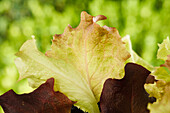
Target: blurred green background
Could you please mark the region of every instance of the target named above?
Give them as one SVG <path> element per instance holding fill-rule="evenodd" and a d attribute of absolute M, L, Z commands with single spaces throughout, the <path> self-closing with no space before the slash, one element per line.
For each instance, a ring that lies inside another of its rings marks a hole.
<path fill-rule="evenodd" d="M 30 92 L 32 89 L 28 85 L 26 80 L 17 81 L 18 77 L 19 76 L 14 63 L 14 59 L 16 58 L 14 54 L 18 51 L 20 47 L 26 39 L 30 39 L 33 34 L 37 40 L 37 44 L 39 49 L 43 52 L 50 49 L 51 39 L 54 34 L 59 34 L 63 32 L 65 27 L 69 24 L 73 27 L 75 27 L 79 24 L 80 20 L 80 15 L 81 11 L 86 11 L 90 14 L 94 16 L 99 15 L 105 15 L 108 19 L 100 22 L 99 23 L 101 26 L 106 25 L 110 27 L 116 27 L 122 37 L 128 34 L 130 35 L 132 40 L 133 48 L 140 56 L 150 63 L 155 66 L 160 64 L 160 61 L 156 59 L 156 53 L 158 48 L 157 43 L 161 43 L 163 39 L 170 35 L 170 0 L 112 0 L 108 1 L 104 0 L 86 0 L 82 1 L 78 0 L 0 0 L 0 95 L 9 90 L 10 89 L 14 89 L 18 93 L 23 93 Z"/>

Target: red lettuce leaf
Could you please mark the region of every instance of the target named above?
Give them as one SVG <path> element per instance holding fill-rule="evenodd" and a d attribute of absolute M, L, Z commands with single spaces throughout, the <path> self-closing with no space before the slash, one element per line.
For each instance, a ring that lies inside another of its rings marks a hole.
<path fill-rule="evenodd" d="M 12 89 L 1 96 L 0 97 L 0 104 L 2 107 L 5 113 L 70 113 L 71 111 L 72 105 L 75 103 L 70 100 L 63 94 L 59 92 L 54 92 L 53 88 L 54 84 L 54 79 L 52 78 L 50 78 L 43 84 L 38 88 L 32 92 L 28 94 L 24 94 L 20 95 L 16 94 Z"/>
<path fill-rule="evenodd" d="M 108 79 L 105 81 L 103 89 L 100 100 L 101 113 L 149 113 L 149 111 L 147 108 L 148 101 L 149 102 L 153 102 L 156 100 L 153 98 L 147 96 L 149 96 L 145 90 L 144 87 L 145 82 L 147 78 L 150 73 L 151 72 L 141 66 L 133 63 L 128 63 L 125 67 L 125 75 L 123 79 Z"/>
<path fill-rule="evenodd" d="M 155 79 L 155 76 L 151 75 L 149 75 L 146 80 L 146 84 L 151 84 L 149 83 L 154 84 L 154 82 L 155 82 L 159 81 Z"/>

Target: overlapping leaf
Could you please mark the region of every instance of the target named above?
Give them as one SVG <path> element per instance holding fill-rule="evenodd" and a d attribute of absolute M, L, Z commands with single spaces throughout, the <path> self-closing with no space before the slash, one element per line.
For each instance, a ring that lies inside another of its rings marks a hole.
<path fill-rule="evenodd" d="M 0 96 L 0 104 L 2 107 L 5 113 L 70 113 L 71 111 L 71 109 L 72 105 L 76 102 L 73 102 L 70 100 L 63 94 L 59 92 L 54 92 L 53 88 L 54 86 L 54 79 L 52 78 L 50 79 L 47 80 L 47 81 L 34 91 L 32 93 L 19 95 L 17 94 L 12 90 L 11 90 Z"/>
<path fill-rule="evenodd" d="M 75 105 L 86 111 L 90 113 L 98 113 L 99 111 L 97 104 L 98 103 L 104 81 L 108 78 L 119 78 L 123 77 L 124 70 L 123 69 L 125 62 L 130 56 L 123 43 L 116 29 L 105 26 L 101 27 L 95 23 L 99 20 L 106 19 L 106 17 L 101 15 L 94 17 L 90 15 L 85 12 L 81 12 L 81 22 L 77 28 L 72 28 L 69 26 L 65 29 L 64 33 L 60 35 L 55 35 L 53 40 L 52 47 L 50 51 L 46 52 L 46 56 L 37 50 L 34 39 L 28 41 L 24 43 L 19 52 L 15 55 L 19 56 L 16 60 L 16 64 L 18 69 L 20 73 L 20 79 L 24 78 L 28 78 L 29 82 L 32 87 L 38 87 L 42 82 L 51 77 L 54 77 L 56 81 L 55 88 L 56 91 L 59 90 L 67 96 L 73 101 L 78 101 Z"/>
<path fill-rule="evenodd" d="M 131 42 L 130 37 L 131 36 L 127 35 L 121 39 L 123 40 L 121 41 L 124 41 L 126 45 L 126 47 L 129 52 L 131 56 L 127 61 L 127 62 L 131 62 L 136 63 L 140 65 L 145 67 L 147 69 L 152 72 L 153 70 L 154 72 L 154 67 L 139 56 L 138 57 L 137 53 L 134 52 L 136 51 L 133 51 Z"/>
<path fill-rule="evenodd" d="M 170 68 L 170 44 L 169 37 L 166 38 L 168 39 L 166 39 L 160 44 L 159 45 L 158 53 L 157 54 L 157 58 L 160 59 L 164 60 L 165 62 L 166 63 L 160 66 L 161 67 L 156 67 L 156 69 L 153 73 L 154 76 L 155 74 L 156 78 L 156 79 L 161 80 L 163 80 L 167 82 L 170 82 L 170 70 L 169 72 Z"/>
<path fill-rule="evenodd" d="M 160 65 L 165 67 L 168 68 L 169 72 L 170 70 L 170 53 L 167 57 L 167 59 L 164 64 Z"/>
<path fill-rule="evenodd" d="M 125 75 L 123 79 L 107 79 L 104 85 L 100 100 L 101 109 L 101 113 L 149 113 L 149 111 L 147 108 L 148 101 L 149 102 L 154 102 L 154 99 L 149 97 L 148 96 L 147 92 L 145 91 L 144 86 L 146 79 L 150 73 L 148 70 L 139 65 L 131 63 L 128 63 L 125 67 Z"/>
<path fill-rule="evenodd" d="M 148 87 L 147 89 L 150 94 L 156 97 L 157 97 L 157 101 L 155 103 L 151 104 L 148 105 L 149 110 L 150 108 L 151 113 L 169 113 L 170 111 L 170 107 L 169 109 L 170 103 L 170 72 L 170 43 L 169 38 L 168 38 L 164 40 L 162 44 L 159 44 L 159 48 L 157 56 L 157 58 L 161 59 L 165 61 L 166 62 L 159 67 L 156 67 L 156 69 L 153 73 L 153 74 L 156 78 L 156 79 L 160 80 L 152 86 L 153 85 L 149 85 L 146 87 Z"/>
<path fill-rule="evenodd" d="M 70 26 L 67 27 L 62 35 L 55 35 L 53 40 L 52 49 L 45 54 L 48 56 L 57 59 L 62 59 L 75 66 L 77 70 L 81 72 L 82 75 L 87 82 L 90 86 L 97 100 L 100 96 L 101 91 L 101 87 L 103 83 L 108 77 L 113 78 L 122 78 L 123 76 L 123 71 L 124 63 L 130 56 L 123 44 L 117 30 L 114 28 L 110 28 L 106 26 L 102 27 L 101 27 L 97 24 L 95 22 L 101 19 L 107 18 L 101 15 L 94 17 L 90 15 L 89 16 L 86 12 L 82 12 L 80 25 L 76 28 L 75 29 L 70 27 Z"/>
<path fill-rule="evenodd" d="M 148 109 L 150 109 L 150 113 L 169 113 L 170 111 L 170 107 L 169 109 L 170 103 L 170 82 L 160 81 L 158 81 L 157 84 L 155 84 L 154 88 L 152 85 L 151 90 L 149 93 L 154 96 L 157 97 L 157 101 L 156 102 L 152 104 L 148 104 Z M 155 89 L 152 89 L 153 88 Z"/>

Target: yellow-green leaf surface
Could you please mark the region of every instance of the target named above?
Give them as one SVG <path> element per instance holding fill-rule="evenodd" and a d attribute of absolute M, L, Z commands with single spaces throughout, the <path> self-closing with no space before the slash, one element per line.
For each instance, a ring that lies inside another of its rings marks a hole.
<path fill-rule="evenodd" d="M 154 70 L 153 75 L 157 76 L 156 77 L 156 79 L 161 80 L 163 80 L 167 82 L 170 82 L 170 44 L 169 37 L 166 38 L 168 39 L 166 39 L 160 44 L 159 45 L 158 53 L 157 54 L 157 58 L 160 59 L 164 60 L 166 62 L 159 67 L 156 67 L 155 72 Z"/>
<path fill-rule="evenodd" d="M 81 12 L 81 21 L 78 27 L 76 28 L 72 28 L 69 26 L 65 29 L 64 33 L 60 35 L 55 35 L 53 41 L 52 46 L 52 50 L 49 51 L 45 54 L 48 56 L 57 59 L 62 59 L 71 64 L 80 72 L 81 72 L 82 76 L 87 82 L 92 90 L 97 100 L 99 100 L 100 95 L 102 86 L 105 80 L 110 77 L 111 78 L 122 78 L 123 76 L 125 62 L 130 56 L 130 55 L 126 49 L 117 30 L 117 29 L 105 26 L 101 27 L 96 23 L 99 20 L 107 18 L 101 15 L 94 17 L 90 15 L 85 12 Z"/>
<path fill-rule="evenodd" d="M 156 85 L 150 85 L 147 87 L 149 94 L 156 97 L 157 99 L 157 101 L 156 102 L 152 104 L 148 104 L 148 109 L 150 109 L 150 113 L 170 113 L 170 81 L 170 43 L 169 38 L 168 38 L 164 40 L 162 44 L 159 44 L 159 49 L 157 54 L 157 58 L 160 59 L 164 60 L 166 62 L 163 64 L 159 66 L 161 67 L 156 67 L 154 72 L 152 74 L 157 78 L 155 79 L 160 80 L 154 84 Z"/>
<path fill-rule="evenodd" d="M 164 88 L 166 84 L 166 83 L 167 82 L 163 81 L 159 80 L 161 81 L 154 82 L 154 84 L 146 84 L 144 85 L 145 89 L 147 92 L 147 94 L 148 92 L 150 97 L 154 97 L 158 100 L 157 101 L 159 100 L 160 101 L 164 93 Z"/>
<path fill-rule="evenodd" d="M 160 59 L 165 60 L 163 61 L 167 60 L 167 56 L 170 55 L 170 41 L 168 36 L 167 39 L 165 39 L 162 43 L 158 45 L 159 47 L 158 53 L 157 54 L 157 58 Z"/>
<path fill-rule="evenodd" d="M 167 68 L 163 67 L 156 67 L 155 71 L 152 73 L 156 78 L 158 80 L 163 80 L 167 82 L 170 82 L 170 74 Z"/>
<path fill-rule="evenodd" d="M 107 19 L 105 16 L 101 15 L 94 17 L 90 15 L 85 12 L 81 12 L 81 22 L 77 28 L 71 28 L 71 26 L 67 26 L 63 34 L 53 36 L 52 49 L 46 52 L 46 55 L 37 50 L 34 39 L 28 41 L 24 43 L 19 52 L 15 55 L 19 56 L 16 60 L 16 65 L 19 71 L 20 75 L 20 79 L 28 78 L 30 85 L 34 87 L 38 87 L 42 83 L 51 77 L 54 77 L 56 82 L 54 87 L 56 91 L 58 90 L 66 95 L 70 99 L 73 101 L 78 101 L 75 105 L 81 108 L 81 109 L 90 113 L 99 113 L 99 109 L 97 105 L 100 96 L 104 81 L 108 78 L 122 78 L 123 76 L 125 61 L 131 56 L 126 49 L 124 43 L 122 42 L 118 32 L 115 28 L 105 26 L 101 27 L 96 23 L 99 20 Z"/>
<path fill-rule="evenodd" d="M 164 86 L 161 85 L 157 87 L 162 90 L 159 95 L 161 96 L 157 99 L 157 101 L 152 104 L 148 104 L 148 109 L 150 109 L 150 113 L 170 113 L 170 106 L 169 108 L 170 104 L 170 83 L 166 83 L 165 85 L 164 83 Z M 158 92 L 155 92 L 155 94 L 159 94 Z M 159 83 L 156 84 L 159 85 Z"/>
<path fill-rule="evenodd" d="M 149 93 L 150 94 L 156 97 L 157 99 L 157 101 L 155 103 L 151 104 L 148 105 L 149 110 L 150 108 L 151 113 L 170 113 L 170 86 L 170 66 L 169 64 L 170 58 L 168 55 L 168 58 L 165 63 L 166 64 L 161 65 L 161 67 L 157 67 L 154 73 L 153 74 L 157 77 L 155 78 L 161 80 L 156 83 L 156 86 L 151 87 Z M 154 89 L 156 90 L 152 90 L 151 89 L 153 88 Z M 162 83 L 162 82 L 164 82 L 163 86 Z M 147 88 L 149 88 L 148 86 Z M 160 96 L 157 96 L 158 95 Z"/>

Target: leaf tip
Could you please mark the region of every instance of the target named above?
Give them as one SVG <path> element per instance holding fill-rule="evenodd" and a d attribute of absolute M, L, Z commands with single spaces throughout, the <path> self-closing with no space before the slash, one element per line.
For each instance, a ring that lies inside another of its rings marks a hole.
<path fill-rule="evenodd" d="M 103 15 L 100 15 L 93 17 L 93 22 L 97 22 L 98 21 L 107 19 L 107 17 Z"/>
<path fill-rule="evenodd" d="M 94 16 L 89 15 L 86 11 L 82 11 L 81 14 L 81 21 L 90 22 L 92 22 L 92 17 Z"/>
<path fill-rule="evenodd" d="M 45 84 L 49 84 L 49 87 L 53 89 L 54 83 L 54 78 L 49 78 L 46 82 Z"/>

